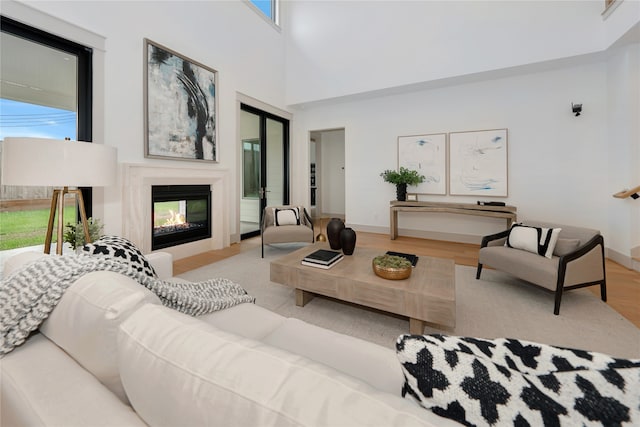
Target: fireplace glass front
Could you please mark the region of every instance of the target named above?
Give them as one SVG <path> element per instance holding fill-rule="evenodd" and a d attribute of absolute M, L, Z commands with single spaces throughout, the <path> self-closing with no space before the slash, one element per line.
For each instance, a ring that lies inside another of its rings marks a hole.
<path fill-rule="evenodd" d="M 152 250 L 155 250 L 204 239 L 211 237 L 211 191 L 209 185 L 170 185 L 168 186 L 152 186 L 152 216 L 153 220 L 152 227 Z"/>

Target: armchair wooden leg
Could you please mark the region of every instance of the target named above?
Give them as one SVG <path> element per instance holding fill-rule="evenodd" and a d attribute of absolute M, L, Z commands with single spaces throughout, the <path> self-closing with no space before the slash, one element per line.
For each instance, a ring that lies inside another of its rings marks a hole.
<path fill-rule="evenodd" d="M 601 296 L 601 300 L 605 302 L 607 301 L 606 284 L 606 280 L 603 280 L 601 284 L 600 283 Z"/>
<path fill-rule="evenodd" d="M 481 272 L 484 264 L 478 263 L 476 276 L 476 280 L 480 279 Z"/>
<path fill-rule="evenodd" d="M 560 306 L 562 297 L 562 287 L 560 287 L 556 290 L 555 295 L 554 315 L 559 315 Z"/>

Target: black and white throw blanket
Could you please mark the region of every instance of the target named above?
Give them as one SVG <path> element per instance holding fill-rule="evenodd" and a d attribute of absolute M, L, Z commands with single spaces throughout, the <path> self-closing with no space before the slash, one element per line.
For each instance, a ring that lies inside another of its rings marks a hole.
<path fill-rule="evenodd" d="M 0 358 L 25 341 L 31 332 L 37 329 L 55 307 L 68 287 L 83 275 L 96 271 L 111 271 L 130 277 L 156 294 L 165 306 L 193 316 L 205 314 L 224 309 L 242 303 L 256 301 L 241 286 L 227 279 L 218 278 L 198 283 L 179 283 L 160 280 L 149 276 L 127 263 L 111 258 L 82 255 L 78 256 L 50 256 L 42 258 L 28 265 L 2 280 L 0 287 Z"/>

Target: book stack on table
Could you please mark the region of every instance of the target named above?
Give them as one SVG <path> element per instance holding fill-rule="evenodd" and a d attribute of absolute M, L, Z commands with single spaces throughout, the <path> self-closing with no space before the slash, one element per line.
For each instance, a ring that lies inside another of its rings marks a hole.
<path fill-rule="evenodd" d="M 329 269 L 344 258 L 344 256 L 341 252 L 321 249 L 314 252 L 308 255 L 301 261 L 302 265 L 325 269 Z"/>

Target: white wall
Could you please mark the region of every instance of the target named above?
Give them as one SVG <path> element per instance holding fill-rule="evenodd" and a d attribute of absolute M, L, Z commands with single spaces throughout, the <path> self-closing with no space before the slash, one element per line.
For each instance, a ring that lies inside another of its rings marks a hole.
<path fill-rule="evenodd" d="M 640 43 L 613 49 L 607 61 L 607 86 L 608 92 L 606 117 L 608 122 L 607 142 L 608 148 L 608 186 L 612 194 L 621 190 L 636 187 L 640 182 Z M 629 257 L 630 250 L 640 246 L 640 200 L 609 198 L 607 202 L 610 237 L 607 243 L 610 248 L 617 252 L 609 255 L 625 265 L 624 259 L 615 256 L 621 254 Z"/>
<path fill-rule="evenodd" d="M 26 5 L 11 1 L 2 1 L 2 13 L 45 30 L 60 34 L 59 27 L 65 29 L 77 27 L 90 29 L 105 39 L 104 61 L 94 62 L 95 72 L 104 75 L 104 84 L 94 92 L 94 111 L 104 111 L 104 115 L 98 115 L 94 127 L 94 140 L 118 147 L 118 162 L 191 167 L 201 167 L 203 163 L 144 159 L 143 74 L 143 39 L 148 38 L 218 71 L 218 112 L 219 164 L 210 164 L 211 168 L 229 169 L 235 175 L 237 155 L 236 112 L 237 92 L 246 93 L 267 103 L 280 107 L 284 105 L 284 36 L 241 0 L 202 2 L 160 1 L 93 1 L 79 2 L 57 1 L 30 2 Z M 121 219 L 122 210 L 120 188 L 105 189 L 105 232 L 118 234 L 122 228 Z M 233 180 L 227 205 L 231 218 L 237 218 L 238 200 L 237 180 Z M 30 16 L 31 7 L 59 19 L 45 19 L 34 23 Z M 230 234 L 236 233 L 236 221 L 232 220 Z M 71 34 L 70 40 L 84 43 Z"/>
<path fill-rule="evenodd" d="M 346 130 L 346 215 L 350 224 L 358 228 L 387 232 L 389 224 L 389 201 L 395 198 L 395 187 L 384 182 L 379 175 L 383 170 L 397 168 L 397 137 L 402 135 L 502 128 L 508 128 L 509 197 L 501 200 L 518 207 L 519 219 L 538 219 L 598 228 L 606 234 L 608 227 L 607 203 L 612 193 L 607 181 L 609 167 L 606 161 L 610 147 L 607 135 L 607 121 L 606 62 L 597 62 L 588 65 L 412 93 L 365 100 L 306 107 L 297 113 L 296 138 L 301 138 L 310 129 L 344 126 Z M 401 214 L 399 221 L 400 228 L 419 236 L 424 231 L 479 236 L 504 229 L 505 224 L 502 220 L 482 219 L 462 215 L 414 214 Z M 440 196 L 423 196 L 424 200 L 469 202 L 491 199 L 486 197 Z M 571 102 L 583 103 L 583 115 L 575 118 L 571 111 Z"/>
<path fill-rule="evenodd" d="M 285 2 L 289 35 L 287 39 L 287 104 L 294 104 L 399 86 L 460 76 L 598 52 L 605 48 L 605 27 L 600 14 L 604 8 L 604 0 L 585 1 L 336 1 L 301 1 Z M 618 23 L 613 13 L 607 31 L 613 35 L 619 27 L 628 25 L 626 19 Z"/>

